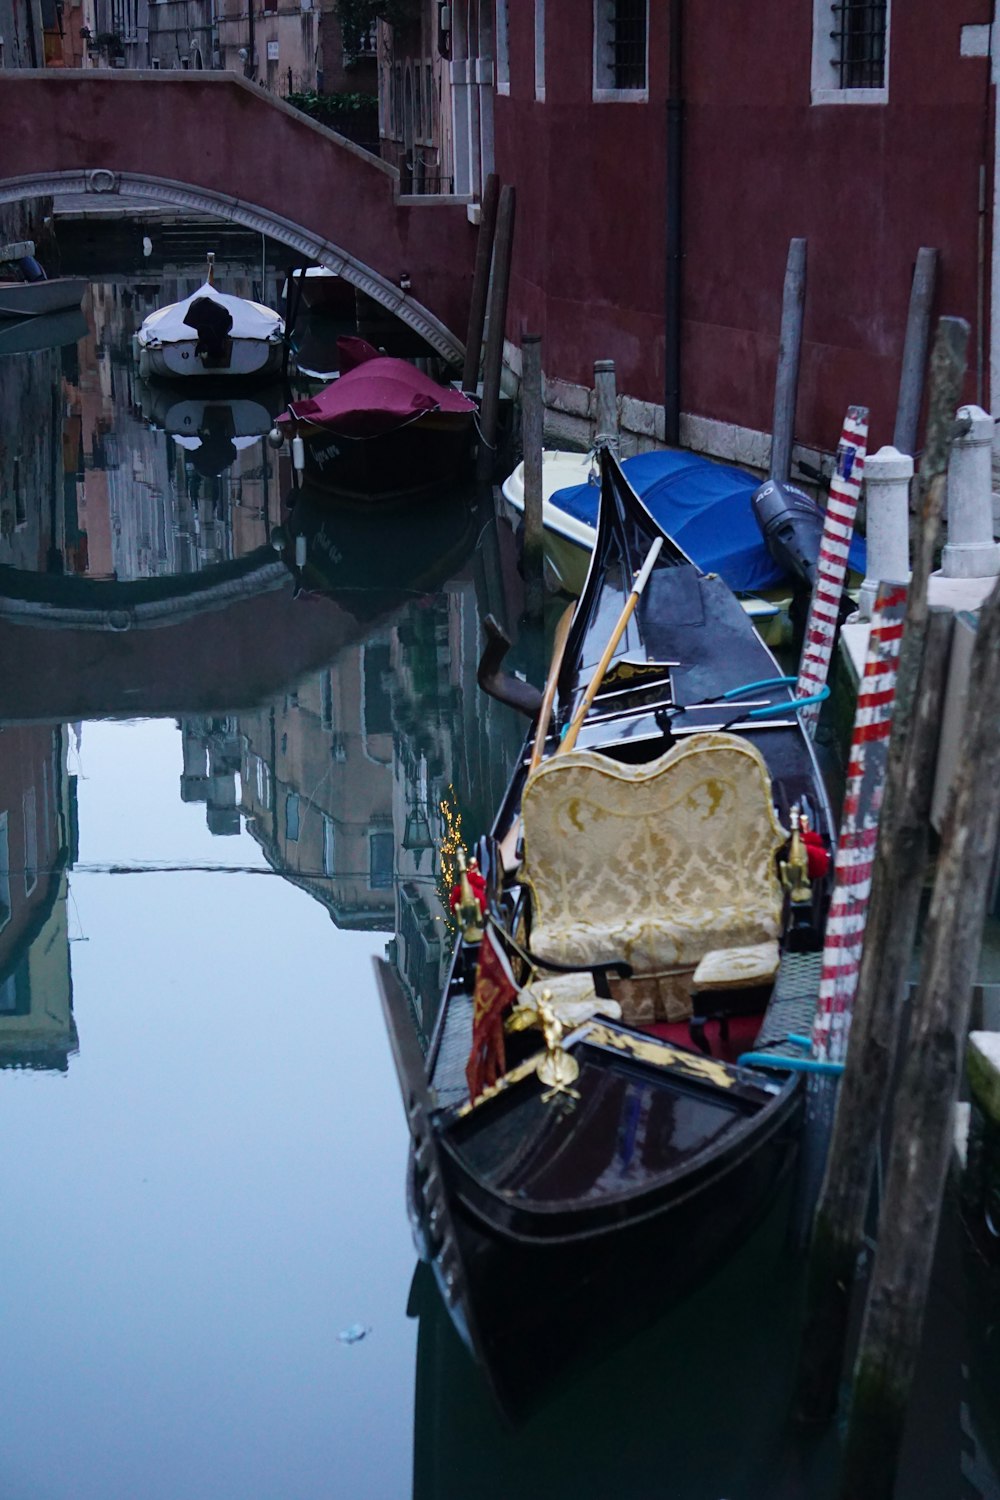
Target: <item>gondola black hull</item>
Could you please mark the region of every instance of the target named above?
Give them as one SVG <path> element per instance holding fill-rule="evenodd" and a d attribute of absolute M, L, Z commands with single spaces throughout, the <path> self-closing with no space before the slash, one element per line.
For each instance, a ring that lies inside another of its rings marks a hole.
<path fill-rule="evenodd" d="M 598 535 L 590 572 L 567 635 L 552 720 L 528 741 L 480 861 L 495 894 L 489 917 L 499 941 L 521 957 L 544 1029 L 511 1033 L 499 1085 L 470 1101 L 465 1063 L 482 1057 L 473 1017 L 487 1015 L 498 985 L 490 973 L 476 995 L 476 951 L 460 944 L 426 1062 L 414 1048 L 405 995 L 395 973 L 380 965 L 380 982 L 415 1147 L 410 1198 L 453 1318 L 489 1375 L 507 1414 L 521 1415 L 565 1368 L 627 1336 L 709 1273 L 740 1244 L 770 1204 L 793 1159 L 801 1109 L 797 1076 L 731 1065 L 665 1041 L 662 1018 L 643 1025 L 592 1015 L 579 1030 L 544 1016 L 546 976 L 561 966 L 539 955 L 530 855 L 524 854 L 525 879 L 513 874 L 533 748 L 544 761 L 569 744 L 599 755 L 565 764 L 633 783 L 604 766 L 673 766 L 708 733 L 753 746 L 763 768 L 762 805 L 772 836 L 803 813 L 828 848 L 834 827 L 815 756 L 790 685 L 722 580 L 701 573 L 660 530 L 605 453 Z M 637 953 L 624 938 L 651 888 L 676 905 L 676 927 L 697 930 L 703 910 L 744 910 L 754 887 L 739 887 L 727 836 L 740 837 L 740 817 L 716 821 L 693 858 L 689 891 L 661 864 L 653 877 L 641 840 L 631 870 L 646 883 L 630 907 L 626 877 L 606 881 L 584 864 L 589 882 L 560 893 L 558 920 L 599 934 L 597 967 Z M 768 886 L 760 920 L 774 923 L 785 953 L 820 945 L 829 887 L 817 878 L 814 890 L 778 915 L 782 897 Z M 587 831 L 568 803 L 560 836 Z M 740 949 L 720 915 L 714 947 Z M 690 792 L 693 807 L 712 809 L 713 788 Z M 757 781 L 734 793 L 751 816 Z M 558 870 L 557 840 L 549 827 L 548 856 Z M 597 815 L 615 818 L 614 793 Z M 592 889 L 601 891 L 601 912 L 585 899 Z M 713 875 L 700 856 L 714 850 Z M 537 780 L 561 773 L 541 766 Z"/>
<path fill-rule="evenodd" d="M 523 1420 L 562 1382 L 621 1344 L 714 1273 L 748 1237 L 770 1207 L 794 1164 L 802 1096 L 793 1089 L 769 1118 L 767 1133 L 754 1134 L 728 1161 L 715 1161 L 696 1183 L 687 1182 L 611 1232 L 581 1238 L 536 1240 L 501 1232 L 477 1212 L 460 1174 L 444 1169 L 451 1210 L 445 1233 L 453 1238 L 446 1247 L 430 1226 L 419 1166 L 414 1158 L 411 1200 L 415 1232 L 428 1251 L 444 1295 L 448 1298 L 447 1268 L 461 1259 L 465 1296 L 452 1314 L 472 1353 L 484 1369 L 501 1410 L 513 1423 Z"/>

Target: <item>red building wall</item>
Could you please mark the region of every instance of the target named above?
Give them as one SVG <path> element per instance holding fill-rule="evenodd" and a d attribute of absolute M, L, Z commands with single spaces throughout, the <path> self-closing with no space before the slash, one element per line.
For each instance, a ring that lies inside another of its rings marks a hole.
<path fill-rule="evenodd" d="M 808 239 L 808 282 L 796 439 L 812 447 L 834 448 L 848 402 L 870 405 L 876 445 L 891 439 L 913 262 L 921 244 L 940 252 L 937 311 L 963 315 L 974 325 L 968 396 L 974 398 L 980 167 L 992 160 L 992 102 L 985 60 L 960 57 L 961 27 L 990 20 L 990 0 L 909 0 L 892 8 L 888 104 L 811 106 L 812 6 L 807 0 L 684 0 L 682 411 L 769 432 L 784 266 L 790 237 Z M 543 334 L 545 373 L 589 385 L 594 358 L 615 358 L 620 391 L 658 404 L 663 402 L 666 102 L 668 58 L 667 0 L 651 0 L 648 103 L 592 103 L 592 7 L 587 0 L 547 0 L 546 101 L 534 102 L 533 6 L 511 5 L 511 94 L 496 100 L 497 171 L 518 188 L 518 228 L 508 336 L 528 327 Z"/>

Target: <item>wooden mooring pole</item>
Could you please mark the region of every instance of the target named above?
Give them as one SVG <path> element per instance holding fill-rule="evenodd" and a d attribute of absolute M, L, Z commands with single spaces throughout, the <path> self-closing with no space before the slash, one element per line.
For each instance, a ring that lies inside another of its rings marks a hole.
<path fill-rule="evenodd" d="M 803 238 L 794 238 L 790 241 L 786 267 L 774 399 L 772 444 L 769 477 L 783 483 L 788 483 L 790 474 L 804 314 L 807 240 Z"/>
<path fill-rule="evenodd" d="M 931 367 L 931 399 L 926 446 L 921 472 L 921 527 L 909 592 L 908 610 L 896 686 L 896 701 L 865 941 L 853 1013 L 845 1072 L 841 1083 L 825 1178 L 816 1214 L 810 1256 L 795 1411 L 801 1421 L 825 1422 L 836 1408 L 855 1270 L 862 1244 L 881 1115 L 895 1052 L 900 1008 L 913 947 L 924 872 L 938 730 L 951 624 L 949 617 L 930 627 L 927 587 L 940 528 L 954 415 L 961 391 L 969 329 L 961 319 L 942 319 L 938 327 Z"/>
<path fill-rule="evenodd" d="M 907 1403 L 918 1354 L 952 1140 L 953 1122 L 1000 820 L 1000 583 L 981 610 L 973 653 L 963 740 L 942 839 L 904 1065 L 893 1114 L 893 1131 L 878 1243 L 856 1362 L 840 1493 L 844 1500 L 891 1500 Z"/>
<path fill-rule="evenodd" d="M 489 316 L 483 364 L 483 390 L 480 417 L 480 442 L 477 460 L 477 477 L 482 480 L 489 479 L 493 471 L 496 448 L 500 391 L 509 282 L 515 219 L 515 188 L 507 183 L 500 190 L 497 214 L 492 277 L 489 300 Z"/>
<path fill-rule="evenodd" d="M 543 576 L 544 564 L 543 494 L 542 478 L 544 410 L 540 335 L 524 334 L 521 341 L 522 367 L 521 391 L 522 409 L 521 415 L 524 487 L 524 524 L 522 562 L 526 596 L 525 607 L 529 616 L 541 617 L 544 598 Z"/>
<path fill-rule="evenodd" d="M 479 372 L 482 353 L 482 344 L 495 234 L 500 186 L 497 174 L 491 173 L 487 178 L 482 198 L 466 345 L 462 379 L 462 391 L 474 394 L 478 388 Z"/>
<path fill-rule="evenodd" d="M 918 251 L 913 276 L 902 360 L 893 442 L 893 446 L 901 452 L 912 456 L 915 452 L 920 411 L 923 397 L 932 307 L 935 290 L 937 266 L 937 250 L 930 247 L 923 247 Z"/>
<path fill-rule="evenodd" d="M 594 364 L 595 398 L 595 430 L 594 445 L 595 449 L 607 446 L 614 455 L 618 456 L 620 439 L 616 384 L 615 364 L 613 360 L 596 360 Z"/>

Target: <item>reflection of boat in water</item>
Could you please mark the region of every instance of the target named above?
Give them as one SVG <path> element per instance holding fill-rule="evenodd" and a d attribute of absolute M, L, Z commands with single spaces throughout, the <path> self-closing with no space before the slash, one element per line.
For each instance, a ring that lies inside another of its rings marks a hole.
<path fill-rule="evenodd" d="M 87 335 L 88 327 L 85 315 L 79 307 L 33 316 L 0 319 L 0 356 L 27 353 L 57 348 L 76 343 Z"/>
<path fill-rule="evenodd" d="M 367 509 L 350 507 L 332 509 L 326 496 L 307 484 L 287 496 L 287 520 L 281 537 L 283 552 L 301 590 L 332 596 L 358 616 L 378 613 L 399 593 L 431 593 L 460 566 L 474 545 L 479 524 L 464 492 L 451 490 L 417 509 L 405 508 L 393 520 L 391 539 L 386 537 L 384 517 Z"/>
<path fill-rule="evenodd" d="M 154 428 L 165 432 L 187 451 L 196 469 L 207 477 L 218 475 L 234 463 L 240 450 L 258 443 L 270 430 L 275 416 L 283 404 L 283 392 L 277 385 L 254 390 L 253 394 L 236 397 L 223 391 L 212 395 L 199 394 L 192 396 L 180 393 L 177 388 L 138 381 L 137 392 L 144 419 Z"/>
<path fill-rule="evenodd" d="M 530 1393 L 534 1380 L 532 1368 L 544 1324 L 509 1346 L 509 1367 L 476 1367 L 452 1322 L 427 1263 L 417 1265 L 406 1312 L 417 1321 L 413 1500 L 482 1500 L 663 1495 L 688 1500 L 734 1495 L 793 1494 L 775 1483 L 787 1458 L 780 1451 L 788 1384 L 796 1349 L 798 1269 L 784 1241 L 788 1204 L 783 1193 L 761 1226 L 720 1273 L 620 1349 L 577 1371 L 573 1380 L 553 1390 L 542 1408 L 525 1414 L 514 1428 L 501 1419 L 489 1381 L 503 1379 L 508 1387 Z M 639 1307 L 650 1291 L 626 1262 L 619 1269 Z M 596 1301 L 585 1317 L 590 1332 L 601 1322 L 601 1307 Z M 478 1301 L 488 1300 L 494 1291 L 485 1284 L 476 1287 Z"/>
<path fill-rule="evenodd" d="M 364 501 L 415 498 L 458 480 L 472 453 L 476 404 L 458 390 L 442 385 L 404 360 L 383 356 L 362 338 L 342 337 L 337 342 L 341 375 L 317 395 L 292 402 L 277 424 L 288 437 L 303 441 L 306 473 L 312 483 L 340 496 Z"/>
<path fill-rule="evenodd" d="M 525 1338 L 535 1340 L 529 1383 L 542 1386 L 589 1347 L 594 1326 L 631 1332 L 661 1297 L 674 1297 L 725 1259 L 757 1220 L 793 1160 L 801 1099 L 797 1077 L 723 1061 L 691 1047 L 685 1019 L 760 1012 L 794 973 L 805 1001 L 818 978 L 830 856 L 819 848 L 807 876 L 803 813 L 821 844 L 830 844 L 832 819 L 810 741 L 798 721 L 799 701 L 723 580 L 700 572 L 658 527 L 605 454 L 598 542 L 559 670 L 560 710 L 526 749 L 482 854 L 490 922 L 458 947 L 427 1063 L 407 1045 L 405 999 L 394 972 L 382 963 L 379 978 L 414 1137 L 413 1201 L 457 1322 L 494 1367 L 509 1368 Z M 517 1030 L 483 1064 L 482 1045 L 520 988 Z M 504 1400 L 523 1402 L 530 1392 L 504 1381 Z M 785 868 L 798 873 L 783 889 L 777 856 L 786 847 Z M 504 979 L 498 949 L 519 972 Z M 644 558 L 645 589 L 632 583 Z"/>
<path fill-rule="evenodd" d="M 284 323 L 281 316 L 259 303 L 219 292 L 214 285 L 214 256 L 210 255 L 207 281 L 191 296 L 157 310 L 145 319 L 135 339 L 140 377 L 145 378 L 263 378 L 279 371 L 283 352 Z"/>

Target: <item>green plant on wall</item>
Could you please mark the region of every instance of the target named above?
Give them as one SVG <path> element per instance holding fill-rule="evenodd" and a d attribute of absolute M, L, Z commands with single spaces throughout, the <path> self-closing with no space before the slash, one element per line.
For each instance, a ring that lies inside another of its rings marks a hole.
<path fill-rule="evenodd" d="M 356 37 L 368 31 L 380 19 L 393 27 L 405 27 L 419 19 L 420 11 L 419 0 L 336 0 L 336 12 L 344 38 Z"/>
<path fill-rule="evenodd" d="M 377 96 L 363 93 L 320 93 L 314 90 L 292 91 L 287 95 L 286 102 L 315 118 L 321 119 L 325 116 L 338 116 L 363 113 L 377 110 Z"/>

